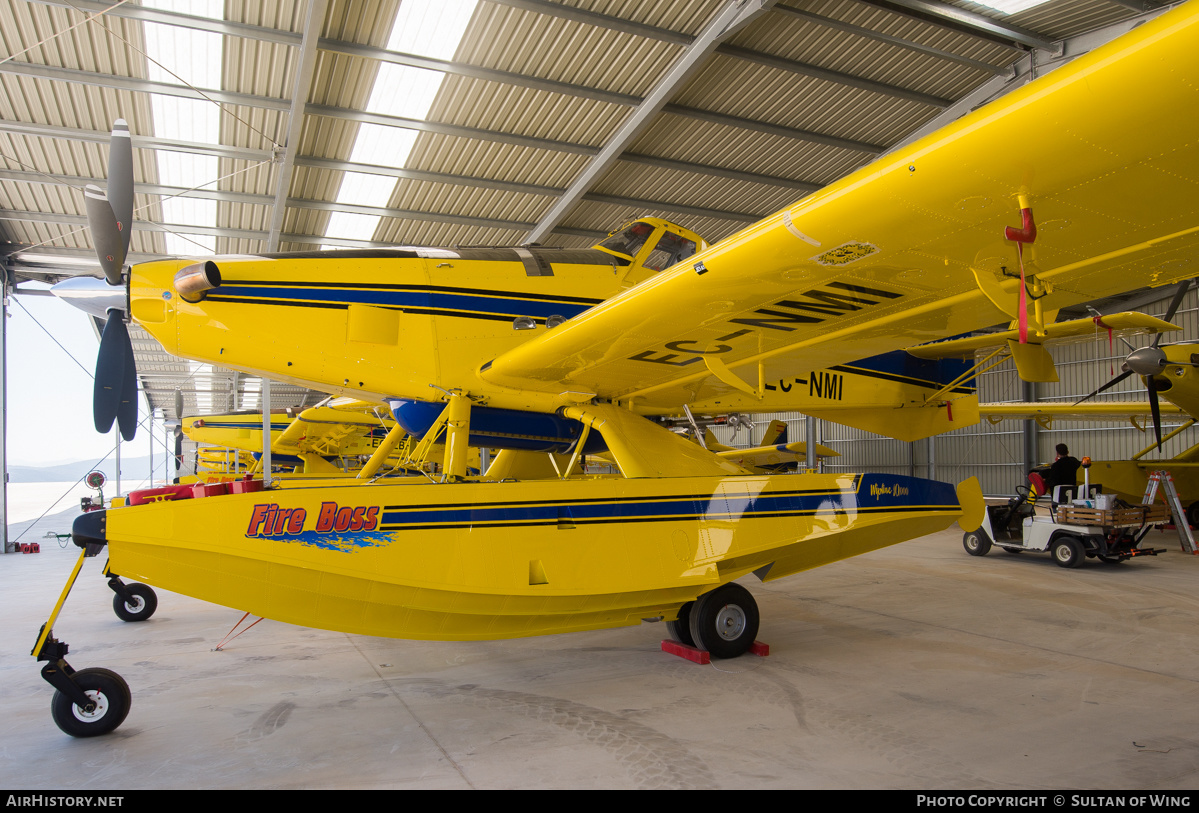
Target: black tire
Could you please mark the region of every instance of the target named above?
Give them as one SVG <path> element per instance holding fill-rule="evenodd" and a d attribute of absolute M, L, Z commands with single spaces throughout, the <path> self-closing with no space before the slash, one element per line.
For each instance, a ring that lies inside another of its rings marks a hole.
<path fill-rule="evenodd" d="M 708 651 L 715 658 L 733 658 L 747 652 L 754 643 L 759 627 L 759 612 L 755 600 L 748 590 L 735 583 L 728 583 L 698 598 L 691 610 L 689 622 L 691 636 L 697 648 Z"/>
<path fill-rule="evenodd" d="M 63 732 L 75 737 L 90 737 L 106 734 L 116 729 L 125 720 L 131 705 L 131 694 L 126 681 L 114 672 L 101 668 L 86 668 L 73 673 L 72 679 L 98 706 L 92 711 L 83 710 L 61 691 L 56 691 L 51 704 L 51 710 L 54 721 Z"/>
<path fill-rule="evenodd" d="M 963 537 L 963 546 L 966 552 L 973 556 L 985 556 L 991 548 L 992 544 L 985 531 L 980 528 L 974 531 L 966 532 Z"/>
<path fill-rule="evenodd" d="M 1196 501 L 1188 506 L 1185 511 L 1185 519 L 1192 528 L 1199 528 L 1199 501 Z"/>
<path fill-rule="evenodd" d="M 672 640 L 690 647 L 695 647 L 695 643 L 690 630 L 690 614 L 696 602 L 686 602 L 680 609 L 676 620 L 666 622 L 666 627 Z"/>
<path fill-rule="evenodd" d="M 1117 565 L 1121 564 L 1126 560 L 1118 556 L 1106 556 L 1100 555 L 1098 557 L 1100 561 L 1106 564 Z"/>
<path fill-rule="evenodd" d="M 1084 563 L 1086 557 L 1085 550 L 1081 542 L 1074 537 L 1065 536 L 1055 540 L 1051 548 L 1051 554 L 1056 564 L 1066 568 L 1078 568 Z"/>
<path fill-rule="evenodd" d="M 1006 553 L 1013 554 L 1021 554 L 1025 551 L 1023 548 L 1005 547 L 1003 549 Z"/>
<path fill-rule="evenodd" d="M 136 622 L 148 620 L 154 613 L 157 607 L 157 597 L 155 591 L 147 585 L 140 583 L 131 583 L 124 587 L 134 598 L 133 602 L 128 602 L 119 595 L 114 595 L 113 608 L 116 615 L 122 620 L 128 622 Z"/>

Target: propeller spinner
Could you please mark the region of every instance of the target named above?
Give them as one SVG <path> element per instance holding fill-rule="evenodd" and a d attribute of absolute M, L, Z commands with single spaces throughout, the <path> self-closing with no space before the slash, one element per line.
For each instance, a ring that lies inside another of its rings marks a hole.
<path fill-rule="evenodd" d="M 124 439 L 133 440 L 137 426 L 137 380 L 133 351 L 125 321 L 127 299 L 124 287 L 124 269 L 131 236 L 134 192 L 131 138 L 127 123 L 119 118 L 114 125 L 110 142 L 108 191 L 103 191 L 90 184 L 85 190 L 86 211 L 92 237 L 105 277 L 104 281 L 81 277 L 63 281 L 52 288 L 54 294 L 90 314 L 106 319 L 96 363 L 93 414 L 96 430 L 107 434 L 115 420 Z"/>

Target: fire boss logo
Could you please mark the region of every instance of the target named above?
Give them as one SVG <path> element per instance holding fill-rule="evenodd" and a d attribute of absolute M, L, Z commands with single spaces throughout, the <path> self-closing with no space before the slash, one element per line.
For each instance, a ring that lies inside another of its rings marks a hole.
<path fill-rule="evenodd" d="M 245 537 L 280 537 L 303 534 L 307 511 L 302 508 L 281 508 L 276 504 L 262 504 L 254 506 Z M 322 502 L 314 529 L 316 533 L 373 531 L 377 528 L 379 506 L 340 507 L 336 502 Z"/>

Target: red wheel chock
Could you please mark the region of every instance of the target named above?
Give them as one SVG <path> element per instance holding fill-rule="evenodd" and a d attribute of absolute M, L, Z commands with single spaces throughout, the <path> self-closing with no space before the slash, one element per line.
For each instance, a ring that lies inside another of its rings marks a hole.
<path fill-rule="evenodd" d="M 661 651 L 686 659 L 699 664 L 709 664 L 712 659 L 709 652 L 671 640 L 662 640 L 661 645 Z M 769 656 L 769 645 L 755 640 L 748 652 L 761 657 Z"/>

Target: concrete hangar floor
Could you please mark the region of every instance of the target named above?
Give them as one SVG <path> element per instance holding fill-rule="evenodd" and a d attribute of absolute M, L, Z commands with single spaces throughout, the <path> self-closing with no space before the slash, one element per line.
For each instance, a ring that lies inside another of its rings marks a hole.
<path fill-rule="evenodd" d="M 55 628 L 75 668 L 103 666 L 124 675 L 132 689 L 132 710 L 122 727 L 106 737 L 73 740 L 53 724 L 49 708 L 53 691 L 28 653 L 77 556 L 46 539 L 39 554 L 3 556 L 0 565 L 5 713 L 0 721 L 0 786 L 38 790 L 261 788 L 492 788 L 1194 789 L 1199 778 L 1199 558 L 1181 553 L 1175 534 L 1153 533 L 1145 543 L 1169 552 L 1109 567 L 1090 559 L 1080 570 L 1060 569 L 1044 554 L 966 556 L 957 528 L 769 584 L 745 580 L 762 608 L 761 639 L 771 653 L 701 666 L 661 652 L 662 624 L 544 638 L 468 643 L 411 642 L 334 633 L 263 621 L 218 652 L 212 651 L 242 613 L 163 592 L 156 615 L 142 624 L 118 621 L 97 559 L 89 560 Z"/>

